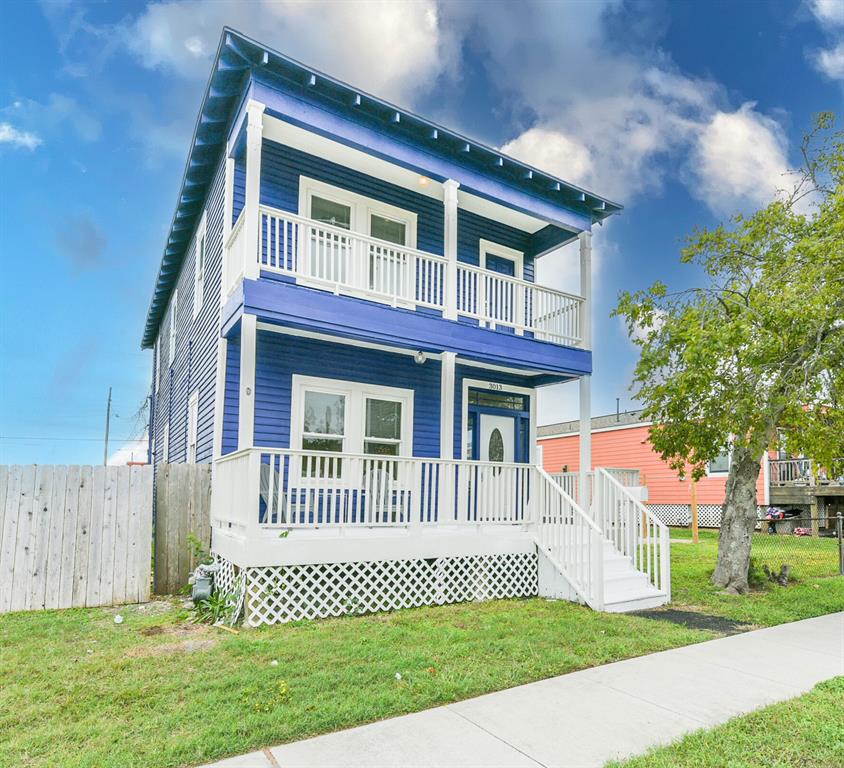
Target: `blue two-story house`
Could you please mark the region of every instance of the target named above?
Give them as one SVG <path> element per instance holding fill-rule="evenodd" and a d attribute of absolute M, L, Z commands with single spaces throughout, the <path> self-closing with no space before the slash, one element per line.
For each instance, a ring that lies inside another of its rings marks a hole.
<path fill-rule="evenodd" d="M 290 59 L 232 30 L 224 30 L 200 111 L 144 332 L 143 346 L 155 349 L 151 445 L 155 462 L 212 462 L 212 549 L 221 567 L 216 586 L 237 596 L 251 624 L 471 599 L 540 594 L 579 600 L 601 610 L 621 610 L 666 602 L 669 594 L 667 535 L 642 504 L 626 474 L 603 470 L 582 474 L 575 487 L 592 489 L 585 499 L 568 493 L 536 464 L 536 389 L 578 378 L 584 429 L 581 466 L 590 468 L 589 444 L 591 227 L 620 209 L 618 205 Z M 567 244 L 580 267 L 581 287 L 577 296 L 536 283 L 536 261 Z"/>

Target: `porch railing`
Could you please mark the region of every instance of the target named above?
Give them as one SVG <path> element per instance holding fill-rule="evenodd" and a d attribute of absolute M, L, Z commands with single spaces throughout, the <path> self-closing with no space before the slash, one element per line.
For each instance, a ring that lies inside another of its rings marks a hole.
<path fill-rule="evenodd" d="M 304 284 L 338 293 L 349 294 L 397 306 L 452 311 L 486 325 L 558 344 L 577 346 L 582 342 L 584 300 L 580 297 L 463 263 L 457 263 L 456 285 L 449 285 L 448 260 L 441 256 L 382 240 L 262 205 L 259 209 L 259 244 L 250 249 L 246 241 L 245 215 L 240 215 L 227 241 L 226 273 L 224 277 L 227 294 L 231 292 L 244 274 L 248 259 L 257 259 L 260 269 L 289 276 Z"/>
<path fill-rule="evenodd" d="M 254 448 L 224 456 L 216 462 L 215 494 L 220 499 L 212 498 L 212 516 L 221 519 L 233 512 L 236 525 L 256 525 L 261 528 L 290 528 L 458 525 L 471 524 L 520 524 L 528 522 L 533 468 L 529 465 L 336 453 L 282 449 Z"/>
<path fill-rule="evenodd" d="M 596 517 L 595 521 L 602 531 L 604 538 L 612 543 L 617 550 L 627 557 L 637 570 L 647 575 L 650 584 L 670 597 L 670 538 L 668 528 L 636 497 L 633 485 L 624 485 L 624 480 L 630 480 L 632 476 L 624 471 L 619 475 L 617 470 L 595 469 L 593 507 Z"/>

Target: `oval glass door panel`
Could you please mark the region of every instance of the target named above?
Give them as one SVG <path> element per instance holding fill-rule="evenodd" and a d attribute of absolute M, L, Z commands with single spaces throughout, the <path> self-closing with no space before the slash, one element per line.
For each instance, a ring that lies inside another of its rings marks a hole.
<path fill-rule="evenodd" d="M 488 461 L 500 462 L 504 462 L 504 441 L 500 429 L 494 428 L 491 433 L 489 439 L 488 454 Z"/>

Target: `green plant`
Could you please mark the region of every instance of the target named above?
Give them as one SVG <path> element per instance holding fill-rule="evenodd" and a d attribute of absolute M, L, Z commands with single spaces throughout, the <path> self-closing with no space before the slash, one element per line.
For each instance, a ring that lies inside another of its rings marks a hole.
<path fill-rule="evenodd" d="M 209 564 L 213 562 L 213 558 L 206 547 L 193 532 L 189 532 L 187 536 L 187 544 L 193 559 L 198 564 Z"/>
<path fill-rule="evenodd" d="M 237 603 L 234 594 L 215 591 L 209 599 L 199 601 L 196 605 L 194 611 L 194 621 L 197 623 L 217 624 L 228 619 L 231 612 Z"/>

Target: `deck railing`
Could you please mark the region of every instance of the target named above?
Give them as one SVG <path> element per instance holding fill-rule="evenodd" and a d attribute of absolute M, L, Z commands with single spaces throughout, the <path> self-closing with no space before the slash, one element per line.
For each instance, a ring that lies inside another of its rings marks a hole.
<path fill-rule="evenodd" d="M 632 485 L 625 485 L 623 481 L 632 478 L 629 472 L 599 469 L 595 471 L 592 509 L 595 515 L 595 521 L 602 531 L 604 538 L 612 543 L 616 549 L 628 558 L 636 569 L 646 574 L 651 585 L 670 596 L 670 540 L 668 528 L 638 499 Z"/>
<path fill-rule="evenodd" d="M 260 269 L 292 277 L 302 284 L 412 309 L 419 308 L 433 309 L 475 319 L 482 325 L 528 335 L 557 344 L 577 346 L 582 343 L 584 300 L 580 297 L 459 262 L 456 271 L 456 285 L 449 285 L 448 259 L 421 250 L 385 241 L 263 205 L 259 209 L 259 238 L 253 249 L 246 242 L 245 215 L 241 213 L 227 241 L 226 273 L 223 279 L 228 294 L 246 272 L 248 259 L 256 259 Z"/>
<path fill-rule="evenodd" d="M 482 524 L 487 525 L 528 523 L 533 469 L 532 465 L 383 456 L 280 449 L 257 448 L 239 451 L 217 460 L 212 516 L 220 520 L 233 515 L 236 526 L 247 525 L 263 528 L 382 527 Z"/>

